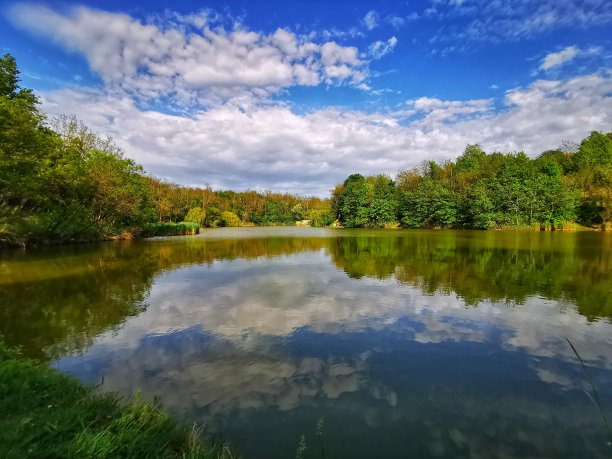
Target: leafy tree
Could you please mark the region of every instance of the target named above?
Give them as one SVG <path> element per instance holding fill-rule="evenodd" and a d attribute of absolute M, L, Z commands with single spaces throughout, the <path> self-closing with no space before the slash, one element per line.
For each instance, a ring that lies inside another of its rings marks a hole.
<path fill-rule="evenodd" d="M 299 203 L 292 207 L 291 212 L 294 220 L 303 220 L 304 213 L 304 209 L 302 205 L 302 204 Z"/>
<path fill-rule="evenodd" d="M 603 228 L 612 227 L 612 133 L 593 132 L 578 145 L 546 151 L 533 160 L 522 152 L 510 154 L 496 152 L 488 154 L 477 145 L 468 145 L 456 162 L 446 161 L 440 164 L 430 161 L 423 162 L 419 167 L 398 173 L 395 184 L 383 176 L 365 178 L 357 174 L 348 177 L 344 184 L 337 186 L 332 195 L 332 204 L 337 216 L 346 227 L 380 227 L 397 218 L 404 227 L 461 227 L 478 229 L 538 226 L 542 229 L 553 229 L 575 219 L 588 226 L 599 225 Z"/>
<path fill-rule="evenodd" d="M 331 210 L 327 209 L 317 209 L 309 211 L 308 215 L 308 219 L 311 221 L 311 225 L 315 227 L 325 227 L 330 226 L 334 222 L 335 218 Z"/>
<path fill-rule="evenodd" d="M 226 227 L 237 227 L 241 225 L 240 218 L 234 213 L 229 211 L 225 211 L 221 213 L 219 221 L 219 226 Z"/>
<path fill-rule="evenodd" d="M 404 192 L 402 196 L 400 207 L 400 218 L 402 225 L 415 228 L 420 227 L 426 227 L 430 228 L 441 227 L 449 227 L 457 222 L 458 212 L 458 206 L 455 197 L 451 191 L 440 183 L 430 179 L 426 179 L 418 189 L 412 192 Z"/>
<path fill-rule="evenodd" d="M 215 227 L 219 225 L 221 215 L 221 211 L 218 208 L 214 207 L 210 207 L 206 210 L 205 215 L 205 226 L 210 227 Z"/>
<path fill-rule="evenodd" d="M 345 181 L 339 197 L 337 218 L 341 221 L 344 226 L 349 227 L 363 227 L 367 221 L 366 205 L 367 199 L 367 189 L 366 180 L 361 174 L 351 174 Z"/>
<path fill-rule="evenodd" d="M 397 199 L 397 195 L 394 182 L 388 176 L 382 175 L 371 177 L 368 178 L 368 199 L 369 203 L 368 216 L 368 223 L 364 226 L 375 227 L 382 227 L 388 224 L 392 224 L 398 220 L 396 216 L 398 206 Z"/>
<path fill-rule="evenodd" d="M 463 224 L 469 228 L 480 229 L 490 229 L 495 225 L 496 219 L 495 208 L 487 187 L 485 182 L 481 181 L 470 188 L 464 201 L 462 206 L 463 220 Z"/>
<path fill-rule="evenodd" d="M 476 144 L 472 145 L 467 145 L 463 154 L 457 158 L 456 162 L 456 166 L 457 172 L 478 171 L 482 170 L 484 164 L 486 160 L 486 153 L 481 149 L 479 145 Z"/>
<path fill-rule="evenodd" d="M 597 131 L 594 131 L 580 143 L 579 150 L 573 156 L 572 161 L 574 170 L 579 171 L 590 167 L 602 165 L 607 166 L 612 165 L 612 137 Z"/>
<path fill-rule="evenodd" d="M 203 225 L 206 217 L 205 211 L 200 207 L 194 207 L 189 210 L 184 220 L 186 222 L 190 222 L 195 223 L 201 226 Z"/>

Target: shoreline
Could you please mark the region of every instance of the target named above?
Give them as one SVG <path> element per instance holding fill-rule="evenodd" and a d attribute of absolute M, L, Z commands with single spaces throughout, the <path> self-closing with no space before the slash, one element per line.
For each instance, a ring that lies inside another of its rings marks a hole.
<path fill-rule="evenodd" d="M 129 457 L 168 458 L 228 459 L 236 457 L 224 442 L 204 435 L 201 429 L 168 413 L 159 401 L 126 400 L 113 393 L 100 393 L 95 386 L 85 385 L 72 376 L 63 373 L 40 361 L 21 357 L 18 351 L 10 349 L 0 340 L 0 456 L 8 459 L 43 455 L 72 458 Z"/>
<path fill-rule="evenodd" d="M 397 226 L 380 227 L 380 228 L 357 227 L 353 228 L 340 226 L 333 226 L 321 227 L 298 225 L 242 225 L 238 227 L 215 227 L 217 228 L 201 227 L 197 233 L 169 235 L 137 235 L 129 233 L 101 239 L 46 241 L 27 244 L 29 243 L 12 244 L 5 241 L 0 241 L 0 251 L 4 250 L 23 249 L 69 245 L 92 244 L 105 242 L 135 240 L 143 240 L 152 239 L 197 236 L 203 230 L 230 228 L 259 228 L 276 227 L 299 228 L 312 228 L 336 230 L 375 230 L 396 231 L 400 230 L 411 231 L 452 231 L 489 232 L 518 232 L 549 233 L 558 232 L 563 233 L 586 232 L 600 232 L 604 233 L 609 232 L 612 228 L 600 228 L 588 227 L 573 223 L 567 226 L 569 227 L 539 229 L 534 227 L 509 227 L 482 229 L 466 228 L 444 228 L 440 227 L 430 228 L 413 228 Z"/>

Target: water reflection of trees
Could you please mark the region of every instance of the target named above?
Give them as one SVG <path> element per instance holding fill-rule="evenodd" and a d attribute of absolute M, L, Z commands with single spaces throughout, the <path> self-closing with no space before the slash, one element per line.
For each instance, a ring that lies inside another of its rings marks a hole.
<path fill-rule="evenodd" d="M 193 264 L 210 264 L 218 260 L 245 258 L 274 257 L 324 249 L 336 265 L 352 277 L 393 278 L 428 293 L 456 293 L 472 306 L 482 300 L 505 301 L 518 304 L 535 295 L 576 304 L 580 313 L 588 317 L 612 317 L 612 293 L 610 283 L 612 238 L 592 233 L 561 234 L 469 232 L 343 232 L 334 238 L 281 237 L 207 240 L 202 237 L 149 242 L 133 241 L 46 249 L 25 254 L 18 252 L 4 254 L 0 264 L 0 332 L 10 344 L 23 346 L 28 355 L 53 357 L 86 348 L 95 336 L 118 325 L 146 308 L 148 292 L 157 274 Z"/>
<path fill-rule="evenodd" d="M 322 249 L 324 239 L 270 238 L 208 241 L 194 238 L 151 242 L 133 241 L 43 249 L 26 253 L 16 251 L 5 253 L 0 263 L 0 331 L 9 345 L 22 346 L 26 355 L 51 358 L 85 349 L 97 335 L 122 323 L 128 318 L 138 314 L 146 308 L 148 294 L 155 276 L 162 272 L 193 264 L 212 263 L 216 260 L 230 260 L 240 258 L 275 257 L 288 254 Z"/>
<path fill-rule="evenodd" d="M 382 279 L 393 277 L 399 282 L 411 285 L 426 293 L 455 293 L 471 306 L 485 300 L 522 304 L 528 297 L 536 295 L 549 299 L 575 303 L 580 313 L 590 318 L 601 317 L 612 317 L 612 289 L 609 277 L 612 270 L 612 238 L 593 233 L 549 234 L 511 232 L 507 233 L 461 232 L 414 232 L 405 237 L 372 237 L 336 238 L 331 241 L 330 251 L 334 263 L 352 277 L 368 276 Z"/>

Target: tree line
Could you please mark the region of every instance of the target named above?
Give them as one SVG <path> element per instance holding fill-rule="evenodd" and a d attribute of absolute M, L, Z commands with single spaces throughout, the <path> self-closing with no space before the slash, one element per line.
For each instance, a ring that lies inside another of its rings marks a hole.
<path fill-rule="evenodd" d="M 573 221 L 588 227 L 610 228 L 612 221 L 612 131 L 606 134 L 595 131 L 578 144 L 566 143 L 563 148 L 546 151 L 533 160 L 524 153 L 486 153 L 477 145 L 468 145 L 462 155 L 455 160 L 441 163 L 426 161 L 419 167 L 399 172 L 395 180 L 385 175 L 364 177 L 360 174 L 352 174 L 332 191 L 332 207 L 335 217 L 346 227 L 377 227 L 400 226 L 410 228 L 469 228 L 473 229 L 520 228 L 557 229 Z"/>
<path fill-rule="evenodd" d="M 214 191 L 210 188 L 190 188 L 168 183 L 147 175 L 140 165 L 129 159 L 111 138 L 98 135 L 74 117 L 65 117 L 49 120 L 39 108 L 39 101 L 31 89 L 21 88 L 16 60 L 6 53 L 0 60 L 0 244 L 18 245 L 72 241 L 85 241 L 137 236 L 156 227 L 154 223 L 189 222 L 204 226 L 237 226 L 245 224 L 294 224 L 296 220 L 309 219 L 316 225 L 325 226 L 334 221 L 329 200 L 275 193 Z"/>
<path fill-rule="evenodd" d="M 200 227 L 295 224 L 297 220 L 309 220 L 313 226 L 328 226 L 337 219 L 344 227 L 373 227 L 400 226 L 414 228 L 460 227 L 480 229 L 514 227 L 555 228 L 573 220 L 587 226 L 609 227 L 612 217 L 612 133 L 593 132 L 579 144 L 545 152 L 534 160 L 523 154 L 486 153 L 477 145 L 470 145 L 456 161 L 426 162 L 418 168 L 400 172 L 394 180 L 384 175 L 366 177 L 354 173 L 333 190 L 331 199 L 252 191 L 237 192 L 176 185 L 147 175 L 140 165 L 129 159 L 111 138 L 100 136 L 72 116 L 49 120 L 39 108 L 39 101 L 31 89 L 21 88 L 16 60 L 6 53 L 0 60 L 0 245 L 19 245 L 132 237 L 154 233 L 168 234 L 166 223 L 188 223 L 193 226 L 176 225 L 184 232 Z"/>
<path fill-rule="evenodd" d="M 166 182 L 154 177 L 147 177 L 156 219 L 161 222 L 167 221 L 174 222 L 184 221 L 197 223 L 205 227 L 230 226 L 238 226 L 246 224 L 261 225 L 288 225 L 300 220 L 310 220 L 314 226 L 329 226 L 335 219 L 331 211 L 331 204 L 329 200 L 315 197 L 305 197 L 284 193 L 248 191 L 243 192 L 214 190 L 210 187 L 185 187 Z"/>

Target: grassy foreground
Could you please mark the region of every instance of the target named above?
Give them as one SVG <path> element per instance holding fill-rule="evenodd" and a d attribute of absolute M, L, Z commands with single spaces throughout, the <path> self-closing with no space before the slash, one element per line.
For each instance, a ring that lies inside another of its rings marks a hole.
<path fill-rule="evenodd" d="M 133 402 L 125 405 L 117 395 L 96 393 L 95 388 L 85 386 L 72 377 L 62 374 L 43 363 L 18 357 L 17 352 L 7 349 L 0 340 L 0 458 L 194 458 L 233 458 L 232 453 L 223 443 L 203 440 L 196 429 L 173 418 L 157 403 Z"/>

